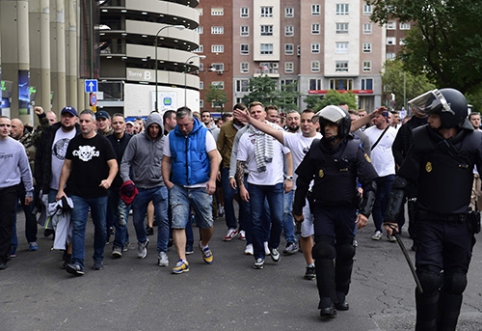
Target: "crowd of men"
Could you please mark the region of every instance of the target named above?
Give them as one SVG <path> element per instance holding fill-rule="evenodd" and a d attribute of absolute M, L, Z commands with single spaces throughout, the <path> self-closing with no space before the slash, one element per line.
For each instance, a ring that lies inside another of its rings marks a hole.
<path fill-rule="evenodd" d="M 208 110 L 197 114 L 186 107 L 162 113 L 152 112 L 146 120 L 126 121 L 123 115 L 85 110 L 79 113 L 72 107 L 63 107 L 58 123 L 54 113 L 36 107 L 40 127 L 28 131 L 19 120 L 0 117 L 0 158 L 11 171 L 0 173 L 0 259 L 0 269 L 4 269 L 9 259 L 14 257 L 18 243 L 15 220 L 19 200 L 26 217 L 25 233 L 30 251 L 37 251 L 37 221 L 33 206 L 40 207 L 43 196 L 48 204 L 74 205 L 70 212 L 71 234 L 65 238 L 64 267 L 68 273 L 78 276 L 85 274 L 85 234 L 89 211 L 95 227 L 94 240 L 93 270 L 103 270 L 104 250 L 113 234 L 111 258 L 120 258 L 129 247 L 128 219 L 131 212 L 137 243 L 137 257 L 145 259 L 154 224 L 157 224 L 157 264 L 161 267 L 169 267 L 168 248 L 173 244 L 178 256 L 171 273 L 181 274 L 191 270 L 187 257 L 194 251 L 193 221 L 199 228 L 199 247 L 205 264 L 212 264 L 215 256 L 209 246 L 216 216 L 225 216 L 227 231 L 222 240 L 228 242 L 237 237 L 246 241 L 245 254 L 254 256 L 253 269 L 264 269 L 267 255 L 277 264 L 282 254 L 287 256 L 302 252 L 306 263 L 304 279 L 317 281 L 320 315 L 325 318 L 336 317 L 337 311 L 350 309 L 347 301 L 356 247 L 356 231 L 366 225 L 372 211 L 375 228 L 372 239 L 380 242 L 385 230 L 388 241 L 395 242 L 405 223 L 403 204 L 408 203 L 409 224 L 408 229 L 416 254 L 417 273 L 424 290 L 417 293 L 417 330 L 440 330 L 437 325 L 448 326 L 447 330 L 455 329 L 460 308 L 477 222 L 470 223 L 471 211 L 477 211 L 482 203 L 479 173 L 481 165 L 480 113 L 472 113 L 467 119 L 467 104 L 462 94 L 454 89 L 433 90 L 411 101 L 411 117 L 402 119 L 399 112 L 389 112 L 383 106 L 368 114 L 363 110 L 350 109 L 346 104 L 328 106 L 317 112 L 311 109 L 289 112 L 282 118 L 276 106 L 253 102 L 248 106 L 237 104 L 216 123 Z M 465 171 L 452 176 L 461 183 L 457 198 L 433 181 L 454 172 L 454 163 Z M 48 230 L 53 229 L 48 219 L 41 224 Z M 444 252 L 448 247 L 455 253 L 450 259 Z M 282 234 L 287 245 L 280 249 Z M 452 231 L 457 237 L 447 239 Z"/>

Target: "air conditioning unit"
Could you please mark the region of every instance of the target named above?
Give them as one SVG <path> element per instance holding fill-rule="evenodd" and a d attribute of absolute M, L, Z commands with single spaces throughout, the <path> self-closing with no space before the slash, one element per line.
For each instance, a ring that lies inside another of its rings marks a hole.
<path fill-rule="evenodd" d="M 279 68 L 279 64 L 277 63 L 272 63 L 272 68 L 274 69 L 278 69 Z"/>
<path fill-rule="evenodd" d="M 217 71 L 218 75 L 222 75 L 223 74 L 223 70 L 219 70 Z"/>
<path fill-rule="evenodd" d="M 300 45 L 297 45 L 297 56 L 300 56 L 301 54 L 301 49 Z"/>

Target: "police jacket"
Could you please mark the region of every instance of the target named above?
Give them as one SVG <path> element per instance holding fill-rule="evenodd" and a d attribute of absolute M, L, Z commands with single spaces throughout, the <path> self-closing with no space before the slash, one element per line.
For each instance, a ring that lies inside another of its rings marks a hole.
<path fill-rule="evenodd" d="M 300 215 L 304 204 L 306 194 L 309 188 L 311 180 L 315 180 L 312 189 L 312 196 L 315 204 L 323 206 L 345 206 L 358 207 L 359 201 L 357 189 L 357 179 L 361 182 L 366 192 L 375 190 L 372 184 L 374 179 L 378 177 L 377 173 L 371 163 L 370 159 L 359 145 L 359 141 L 353 140 L 353 136 L 349 135 L 348 137 L 341 141 L 332 149 L 328 141 L 321 139 L 314 140 L 309 151 L 299 166 L 296 170 L 298 178 L 296 183 L 297 187 L 294 200 L 293 210 L 296 215 Z"/>
<path fill-rule="evenodd" d="M 467 128 L 461 129 L 455 137 L 446 139 L 426 125 L 413 130 L 413 145 L 399 171 L 398 176 L 418 185 L 418 197 L 417 202 L 420 209 L 433 213 L 442 214 L 457 214 L 467 212 L 470 199 L 473 180 L 473 169 L 476 164 L 479 172 L 482 171 L 482 132 L 474 131 Z M 395 179 L 394 189 L 398 188 L 403 181 Z"/>
<path fill-rule="evenodd" d="M 398 131 L 392 146 L 392 150 L 396 165 L 400 166 L 405 158 L 413 142 L 412 132 L 415 128 L 427 124 L 427 118 L 419 118 L 414 116 L 405 124 L 400 127 Z"/>

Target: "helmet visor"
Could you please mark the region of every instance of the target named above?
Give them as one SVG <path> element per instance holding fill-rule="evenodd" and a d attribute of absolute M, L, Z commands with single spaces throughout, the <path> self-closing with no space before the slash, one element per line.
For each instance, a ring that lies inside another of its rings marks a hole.
<path fill-rule="evenodd" d="M 438 89 L 434 89 L 416 97 L 408 102 L 409 106 L 419 112 L 428 115 L 441 112 L 448 112 L 455 115 L 455 112 L 451 109 L 450 105 L 446 100 L 442 93 Z"/>
<path fill-rule="evenodd" d="M 346 114 L 340 107 L 332 105 L 329 105 L 324 108 L 315 114 L 315 115 L 311 121 L 315 122 L 321 118 L 337 124 L 346 116 Z"/>

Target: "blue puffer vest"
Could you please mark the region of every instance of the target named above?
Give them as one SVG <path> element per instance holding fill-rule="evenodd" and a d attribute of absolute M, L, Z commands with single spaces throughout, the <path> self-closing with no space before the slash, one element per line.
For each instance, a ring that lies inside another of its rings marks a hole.
<path fill-rule="evenodd" d="M 178 185 L 188 186 L 206 182 L 210 179 L 210 163 L 206 149 L 206 140 L 207 128 L 203 126 L 195 116 L 194 118 L 194 127 L 190 134 L 186 137 L 182 134 L 177 125 L 172 135 L 169 135 L 169 141 L 171 153 L 171 160 L 172 164 L 171 173 L 171 181 Z"/>

